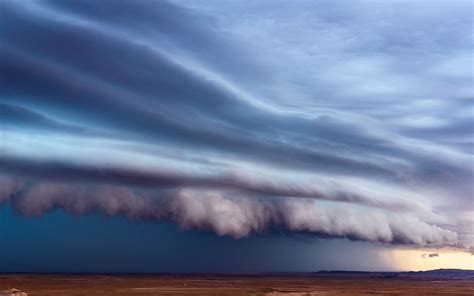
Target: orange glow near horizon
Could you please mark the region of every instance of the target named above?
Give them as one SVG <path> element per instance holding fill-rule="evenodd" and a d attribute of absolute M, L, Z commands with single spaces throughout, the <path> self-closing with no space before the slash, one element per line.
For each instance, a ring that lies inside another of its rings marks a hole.
<path fill-rule="evenodd" d="M 391 250 L 386 250 L 383 257 L 387 264 L 393 267 L 394 270 L 407 271 L 420 271 L 444 268 L 467 269 L 474 270 L 474 256 L 469 253 L 456 250 L 445 250 L 423 249 L 395 249 Z M 436 252 L 438 256 L 429 257 L 428 254 L 434 254 Z M 426 253 L 426 257 L 422 255 Z"/>

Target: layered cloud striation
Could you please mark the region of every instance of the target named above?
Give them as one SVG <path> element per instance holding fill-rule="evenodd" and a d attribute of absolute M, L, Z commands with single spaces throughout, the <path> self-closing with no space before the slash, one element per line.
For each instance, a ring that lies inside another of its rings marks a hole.
<path fill-rule="evenodd" d="M 266 231 L 304 232 L 315 235 L 395 244 L 449 246 L 468 249 L 473 245 L 473 140 L 472 2 L 426 3 L 393 2 L 386 5 L 363 1 L 339 2 L 298 1 L 294 3 L 266 1 L 250 4 L 239 1 L 198 3 L 187 1 L 3 1 L 0 5 L 0 203 L 25 216 L 39 216 L 57 209 L 76 215 L 99 213 L 107 216 L 122 215 L 130 219 L 174 223 L 185 229 L 199 229 L 237 238 Z"/>

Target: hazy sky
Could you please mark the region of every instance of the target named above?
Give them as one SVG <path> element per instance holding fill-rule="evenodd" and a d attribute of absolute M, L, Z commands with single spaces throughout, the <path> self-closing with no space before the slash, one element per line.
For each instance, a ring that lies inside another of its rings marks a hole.
<path fill-rule="evenodd" d="M 191 1 L 59 0 L 28 1 L 0 1 L 0 214 L 0 271 L 218 272 L 297 271 L 331 269 L 390 270 L 446 267 L 473 268 L 474 240 L 474 162 L 473 5 L 471 1 Z"/>

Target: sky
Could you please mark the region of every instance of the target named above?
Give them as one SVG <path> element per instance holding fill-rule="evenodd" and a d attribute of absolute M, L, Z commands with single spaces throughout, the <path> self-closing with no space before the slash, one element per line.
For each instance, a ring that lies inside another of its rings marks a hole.
<path fill-rule="evenodd" d="M 9 0 L 0 2 L 0 270 L 30 272 L 248 272 L 342 270 L 421 270 L 437 268 L 474 269 L 474 162 L 473 3 L 469 1 L 212 1 L 53 0 L 31 1 Z"/>

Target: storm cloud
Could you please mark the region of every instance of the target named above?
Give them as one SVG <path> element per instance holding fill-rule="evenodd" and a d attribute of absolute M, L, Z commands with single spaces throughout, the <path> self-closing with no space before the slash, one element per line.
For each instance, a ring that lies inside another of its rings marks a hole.
<path fill-rule="evenodd" d="M 275 1 L 244 2 L 140 1 L 43 1 L 3 1 L 0 5 L 0 202 L 25 216 L 39 216 L 58 208 L 75 215 L 99 212 L 107 216 L 123 215 L 130 219 L 175 223 L 184 229 L 208 230 L 238 238 L 272 229 L 395 244 L 472 247 L 474 143 L 472 53 L 472 2 L 457 1 L 453 3 L 393 2 L 387 5 L 364 1 L 298 1 L 291 3 Z"/>

